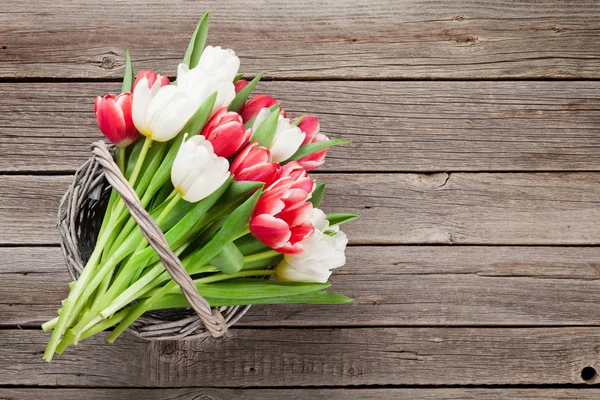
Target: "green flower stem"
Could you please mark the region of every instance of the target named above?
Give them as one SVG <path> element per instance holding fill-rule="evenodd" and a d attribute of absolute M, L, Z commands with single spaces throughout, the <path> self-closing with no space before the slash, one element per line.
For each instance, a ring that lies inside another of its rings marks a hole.
<path fill-rule="evenodd" d="M 89 284 L 79 301 L 81 303 L 87 300 L 92 291 L 107 277 L 112 277 L 116 265 L 115 261 L 123 258 L 121 253 L 125 252 L 120 249 L 127 246 L 122 246 L 103 265 Z M 98 307 L 94 307 L 84 315 L 73 329 L 75 336 L 75 342 L 77 342 L 83 330 L 97 314 L 95 308 L 102 309 L 104 303 L 104 299 L 93 303 Z M 181 196 L 178 194 L 172 198 L 167 206 L 163 210 L 156 220 L 156 224 L 160 225 L 169 214 L 173 208 L 181 200 Z M 138 248 L 145 246 L 146 242 L 145 239 L 140 243 L 138 244 Z"/>
<path fill-rule="evenodd" d="M 63 310 L 49 341 L 43 357 L 45 361 L 50 362 L 60 339 L 68 327 L 72 325 L 75 320 L 77 313 L 83 305 L 83 302 L 78 303 L 77 301 L 86 288 L 89 280 L 91 279 L 101 257 L 102 251 L 107 239 L 107 235 L 103 235 L 98 241 L 86 265 L 78 279 L 72 287 L 68 296 L 63 305 Z M 110 221 L 105 231 L 111 231 Z"/>
<path fill-rule="evenodd" d="M 103 316 L 107 317 L 139 297 L 140 292 L 147 293 L 162 284 L 172 279 L 169 273 L 165 270 L 161 263 L 154 265 L 140 280 L 128 288 L 108 307 L 101 312 Z M 268 267 L 278 262 L 282 255 L 274 250 L 270 250 L 260 253 L 251 255 L 244 257 L 244 271 L 254 270 Z M 194 265 L 188 265 L 184 260 L 184 265 L 189 275 L 194 275 L 202 273 L 210 273 L 219 272 L 217 269 L 209 264 L 200 266 Z M 228 276 L 234 276 L 232 275 L 222 274 Z"/>
<path fill-rule="evenodd" d="M 149 149 L 152 144 L 153 140 L 150 138 L 146 137 L 140 153 L 137 160 L 133 171 L 129 179 L 129 183 L 130 183 L 132 187 L 135 187 L 138 177 Z"/>
<path fill-rule="evenodd" d="M 79 340 L 84 340 L 105 330 L 115 325 L 121 321 L 126 317 L 127 313 L 125 312 L 120 312 L 112 317 L 97 324 L 91 327 L 83 333 L 80 336 Z M 58 346 L 56 350 L 56 354 L 62 354 L 66 349 L 70 345 L 74 343 L 75 339 L 74 333 L 72 331 L 68 331 L 65 335 L 63 339 Z"/>
<path fill-rule="evenodd" d="M 125 148 L 118 147 L 117 149 L 118 157 L 118 165 L 120 170 L 124 175 L 126 172 L 126 166 L 125 159 L 126 153 Z"/>
<path fill-rule="evenodd" d="M 57 323 L 59 317 L 56 317 L 42 324 L 42 329 L 44 332 L 48 332 L 52 330 L 53 330 Z"/>
<path fill-rule="evenodd" d="M 146 312 L 152 310 L 155 304 L 167 294 L 178 293 L 177 289 L 181 290 L 174 281 L 171 281 L 158 290 L 150 297 L 133 306 L 133 307 L 126 317 L 111 333 L 108 337 L 107 340 L 112 343 L 133 323 Z M 276 271 L 266 270 L 259 271 L 241 271 L 235 274 L 230 275 L 222 274 L 199 279 L 194 281 L 197 284 L 207 283 L 249 276 L 259 276 L 274 275 Z"/>

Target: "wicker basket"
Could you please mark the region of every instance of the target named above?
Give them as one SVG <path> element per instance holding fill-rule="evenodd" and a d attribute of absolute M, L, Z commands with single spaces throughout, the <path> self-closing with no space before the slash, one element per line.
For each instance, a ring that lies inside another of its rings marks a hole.
<path fill-rule="evenodd" d="M 72 280 L 77 279 L 93 250 L 106 208 L 112 186 L 120 193 L 128 209 L 142 230 L 149 244 L 156 250 L 169 273 L 179 285 L 191 305 L 190 309 L 172 309 L 148 312 L 130 326 L 129 331 L 138 337 L 148 340 L 178 340 L 210 336 L 224 336 L 228 328 L 243 316 L 250 306 L 219 307 L 211 310 L 207 302 L 198 294 L 192 281 L 177 257 L 168 246 L 163 234 L 142 206 L 137 196 L 114 162 L 111 152 L 104 142 L 99 141 L 92 145 L 94 155 L 83 164 L 75 173 L 74 180 L 64 195 L 59 205 L 58 220 L 62 248 L 68 270 Z"/>

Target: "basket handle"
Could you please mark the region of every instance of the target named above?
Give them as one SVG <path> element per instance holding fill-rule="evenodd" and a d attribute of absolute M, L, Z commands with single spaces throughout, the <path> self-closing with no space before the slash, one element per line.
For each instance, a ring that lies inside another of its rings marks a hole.
<path fill-rule="evenodd" d="M 92 151 L 98 162 L 104 169 L 106 179 L 121 196 L 131 215 L 137 223 L 149 244 L 159 256 L 165 268 L 180 287 L 185 297 L 208 331 L 215 337 L 223 336 L 227 331 L 227 324 L 219 311 L 211 309 L 210 305 L 198 292 L 192 279 L 187 273 L 184 267 L 179 259 L 170 248 L 162 231 L 144 208 L 138 196 L 119 169 L 106 145 L 102 140 L 92 143 Z"/>

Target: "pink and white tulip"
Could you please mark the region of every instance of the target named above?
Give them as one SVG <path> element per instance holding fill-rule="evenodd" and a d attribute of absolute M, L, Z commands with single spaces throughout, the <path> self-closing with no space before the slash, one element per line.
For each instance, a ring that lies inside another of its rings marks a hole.
<path fill-rule="evenodd" d="M 273 163 L 271 159 L 271 154 L 267 148 L 259 146 L 256 141 L 247 145 L 238 155 L 232 163 L 230 171 L 234 176 L 234 180 L 239 181 L 245 181 L 264 182 L 266 187 L 270 186 L 279 176 L 281 168 L 278 163 Z"/>
<path fill-rule="evenodd" d="M 319 133 L 320 129 L 320 125 L 318 119 L 312 116 L 305 116 L 297 126 L 305 133 L 305 138 L 303 142 L 303 145 L 324 141 L 329 139 L 326 135 Z M 307 171 L 311 171 L 323 165 L 329 148 L 327 148 L 313 153 L 298 160 L 298 163 Z"/>
<path fill-rule="evenodd" d="M 156 81 L 160 81 L 160 86 L 165 86 L 170 84 L 169 79 L 165 76 L 163 76 L 151 70 L 145 70 L 143 69 L 139 71 L 133 84 L 132 90 L 134 90 L 138 83 L 145 77 L 150 88 L 154 85 Z"/>
<path fill-rule="evenodd" d="M 109 94 L 103 97 L 97 97 L 94 105 L 94 109 L 98 125 L 103 134 L 113 143 L 119 147 L 126 147 L 137 139 L 139 134 L 134 125 L 132 118 L 132 94 L 128 92 L 116 96 Z"/>
<path fill-rule="evenodd" d="M 289 119 L 279 115 L 275 134 L 270 147 L 272 158 L 274 162 L 282 162 L 290 158 L 297 151 L 304 141 L 305 135 L 298 127 L 291 125 Z M 269 109 L 264 108 L 257 114 L 252 127 L 252 131 L 255 132 L 271 113 Z"/>
<path fill-rule="evenodd" d="M 216 112 L 203 129 L 202 133 L 213 146 L 215 154 L 222 157 L 229 158 L 238 152 L 248 141 L 252 133 L 250 129 L 246 130 L 239 114 L 235 112 L 227 111 L 227 107 L 223 107 Z"/>
<path fill-rule="evenodd" d="M 282 168 L 280 178 L 272 184 L 258 201 L 249 225 L 251 233 L 263 243 L 279 252 L 286 254 L 302 253 L 303 248 L 299 243 L 313 232 L 314 228 L 309 219 L 313 209 L 312 204 L 308 201 L 314 186 L 314 182 L 309 186 L 305 180 L 304 175 L 294 167 L 286 169 L 287 165 Z"/>
<path fill-rule="evenodd" d="M 325 214 L 319 209 L 313 209 L 310 220 L 314 227 L 314 232 L 306 238 L 300 244 L 304 251 L 298 254 L 285 254 L 284 258 L 276 268 L 276 274 L 278 279 L 283 281 L 314 282 L 326 283 L 331 274 L 331 270 L 342 266 L 346 263 L 345 250 L 348 241 L 346 235 L 336 226 L 330 228 Z M 326 234 L 325 231 L 331 231 L 332 234 Z"/>

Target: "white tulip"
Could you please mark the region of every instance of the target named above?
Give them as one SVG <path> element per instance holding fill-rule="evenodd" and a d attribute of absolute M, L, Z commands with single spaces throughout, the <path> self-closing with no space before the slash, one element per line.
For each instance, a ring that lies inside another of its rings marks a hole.
<path fill-rule="evenodd" d="M 270 148 L 272 158 L 272 162 L 282 162 L 288 159 L 295 154 L 304 141 L 305 133 L 299 128 L 291 124 L 289 119 L 279 115 L 276 131 Z M 252 130 L 254 133 L 262 123 L 272 112 L 267 108 L 263 108 L 257 115 L 253 123 Z"/>
<path fill-rule="evenodd" d="M 240 61 L 233 50 L 229 49 L 223 49 L 219 46 L 207 46 L 203 52 L 197 66 L 193 69 L 200 69 L 205 71 L 208 75 L 216 77 L 223 81 L 232 82 L 238 72 L 240 65 Z"/>
<path fill-rule="evenodd" d="M 139 132 L 151 139 L 162 142 L 170 140 L 178 134 L 196 110 L 197 108 L 185 93 L 179 91 L 176 86 L 170 85 L 161 87 L 161 83 L 158 79 L 150 89 L 148 86 L 148 80 L 145 77 L 138 82 L 133 93 L 132 116 L 134 124 Z"/>
<path fill-rule="evenodd" d="M 304 249 L 304 252 L 297 254 L 285 254 L 284 258 L 278 266 L 276 272 L 278 279 L 285 281 L 314 282 L 326 283 L 331 274 L 331 270 L 342 266 L 346 263 L 345 253 L 345 249 L 348 242 L 347 237 L 337 226 L 330 228 L 324 213 L 318 209 L 314 209 L 310 219 L 316 229 L 311 235 L 300 243 Z M 324 233 L 327 231 L 332 231 L 337 232 L 332 236 Z"/>
<path fill-rule="evenodd" d="M 213 109 L 213 113 L 220 108 L 228 106 L 235 97 L 235 87 L 232 81 L 227 81 L 222 79 L 217 76 L 211 75 L 204 70 L 197 67 L 190 70 L 185 64 L 179 64 L 178 68 L 177 85 L 178 89 L 186 93 L 198 108 L 213 92 L 217 91 L 217 97 Z"/>
<path fill-rule="evenodd" d="M 184 200 L 194 203 L 199 201 L 213 193 L 216 190 L 226 181 L 229 176 L 229 164 L 226 158 L 216 156 L 214 152 L 211 143 L 205 139 L 203 135 L 197 135 L 184 142 L 181 146 L 172 166 L 171 175 L 171 179 L 175 188 L 181 195 Z"/>

